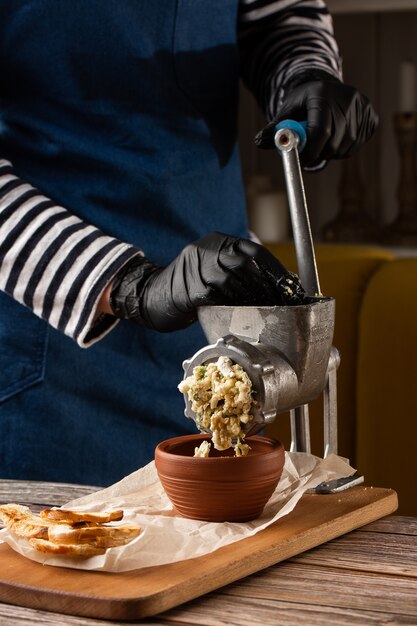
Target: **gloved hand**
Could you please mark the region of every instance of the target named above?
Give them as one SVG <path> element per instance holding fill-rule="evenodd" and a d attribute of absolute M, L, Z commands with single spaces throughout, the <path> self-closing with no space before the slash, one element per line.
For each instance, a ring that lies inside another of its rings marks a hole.
<path fill-rule="evenodd" d="M 327 160 L 344 158 L 350 156 L 372 136 L 378 125 L 378 118 L 368 99 L 353 87 L 345 84 L 331 75 L 321 70 L 310 70 L 299 74 L 285 86 L 283 102 L 274 121 L 268 124 L 255 138 L 256 145 L 261 148 L 274 148 L 274 128 L 279 121 L 286 119 L 293 119 L 297 121 L 307 120 L 307 143 L 300 156 L 300 161 L 303 166 L 314 167 Z"/>
<path fill-rule="evenodd" d="M 303 302 L 304 293 L 297 276 L 288 271 L 266 248 L 253 242 L 219 233 L 212 233 L 188 245 L 171 264 L 163 268 L 142 257 L 136 257 L 122 269 L 113 284 L 110 296 L 110 305 L 116 317 L 131 319 L 150 328 L 163 332 L 185 328 L 197 319 L 197 307 L 203 305 L 272 305 L 299 304 Z"/>

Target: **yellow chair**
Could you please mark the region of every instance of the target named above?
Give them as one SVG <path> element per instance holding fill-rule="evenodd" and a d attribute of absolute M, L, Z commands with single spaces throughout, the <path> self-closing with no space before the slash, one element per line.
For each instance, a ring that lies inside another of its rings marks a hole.
<path fill-rule="evenodd" d="M 336 314 L 334 344 L 341 353 L 341 364 L 338 371 L 338 426 L 339 454 L 350 459 L 352 463 L 356 464 L 356 386 L 358 342 L 358 321 L 362 300 L 370 280 L 377 270 L 388 261 L 394 258 L 390 252 L 377 248 L 368 246 L 317 244 L 315 248 L 322 294 L 336 298 Z M 310 404 L 310 424 L 313 453 L 323 456 L 322 403 L 321 398 Z M 293 271 L 297 271 L 295 251 L 293 244 L 280 244 L 274 245 L 266 244 L 271 252 Z M 289 419 L 285 416 L 279 416 L 267 430 L 268 434 L 281 440 L 288 447 L 290 439 L 289 428 Z"/>
<path fill-rule="evenodd" d="M 364 296 L 360 317 L 359 346 L 357 376 L 357 468 L 364 473 L 367 483 L 376 486 L 392 487 L 398 492 L 400 514 L 417 516 L 417 258 L 409 259 L 398 259 L 380 266 L 370 280 Z"/>

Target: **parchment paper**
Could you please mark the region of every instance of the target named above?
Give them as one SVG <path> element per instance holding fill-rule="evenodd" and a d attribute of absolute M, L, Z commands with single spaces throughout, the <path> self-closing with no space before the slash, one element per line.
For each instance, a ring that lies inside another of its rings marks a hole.
<path fill-rule="evenodd" d="M 6 542 L 15 550 L 29 559 L 50 565 L 81 569 L 117 572 L 164 564 L 196 557 L 212 552 L 223 546 L 253 535 L 292 511 L 305 491 L 316 486 L 322 482 L 352 475 L 355 471 L 342 456 L 330 455 L 324 460 L 309 454 L 287 452 L 282 477 L 276 489 L 259 518 L 251 522 L 241 523 L 213 523 L 190 520 L 180 517 L 171 504 L 161 485 L 153 462 L 129 475 L 114 485 L 70 502 L 62 507 L 77 510 L 105 511 L 123 509 L 125 513 L 122 523 L 137 523 L 144 529 L 137 538 L 125 546 L 108 549 L 105 554 L 84 559 L 49 555 L 35 550 L 22 538 L 18 537 L 6 529 L 0 531 L 0 539 Z"/>

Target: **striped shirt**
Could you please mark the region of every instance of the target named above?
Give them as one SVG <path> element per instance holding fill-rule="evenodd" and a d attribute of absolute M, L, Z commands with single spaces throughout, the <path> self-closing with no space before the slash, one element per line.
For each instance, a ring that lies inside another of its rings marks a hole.
<path fill-rule="evenodd" d="M 99 299 L 107 284 L 130 259 L 143 253 L 135 247 L 105 234 L 94 226 L 86 223 L 65 208 L 57 205 L 38 190 L 17 176 L 10 161 L 0 158 L 0 289 L 30 309 L 52 326 L 72 338 L 82 347 L 88 347 L 108 333 L 117 321 L 111 316 L 101 316 L 96 319 L 95 311 Z M 341 72 L 339 55 L 333 33 L 332 22 L 323 0 L 240 0 L 239 8 L 238 31 L 242 78 L 254 94 L 269 120 L 275 117 L 287 83 L 294 75 L 306 69 L 321 69 L 340 78 Z"/>

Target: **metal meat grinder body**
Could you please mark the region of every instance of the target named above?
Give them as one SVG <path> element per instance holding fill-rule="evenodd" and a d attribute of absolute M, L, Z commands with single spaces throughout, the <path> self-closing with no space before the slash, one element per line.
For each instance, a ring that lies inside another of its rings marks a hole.
<path fill-rule="evenodd" d="M 199 308 L 199 319 L 210 345 L 204 347 L 183 363 L 184 377 L 191 376 L 195 367 L 216 361 L 220 356 L 226 356 L 245 370 L 252 382 L 254 402 L 252 413 L 254 418 L 247 426 L 247 434 L 253 434 L 274 420 L 279 413 L 290 411 L 291 427 L 291 452 L 311 452 L 308 407 L 308 403 L 323 393 L 324 446 L 323 457 L 337 452 L 337 414 L 336 373 L 341 359 L 337 350 L 332 344 L 335 315 L 335 300 L 321 295 L 298 154 L 306 142 L 305 125 L 287 120 L 276 127 L 275 145 L 282 156 L 300 278 L 307 295 L 306 303 L 298 306 L 253 307 L 249 306 L 208 306 Z M 363 481 L 362 477 L 355 476 L 319 486 L 316 490 L 322 492 L 334 492 Z M 185 416 L 195 420 L 190 401 L 185 393 Z"/>

